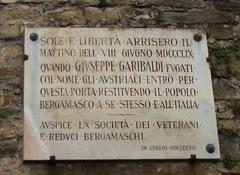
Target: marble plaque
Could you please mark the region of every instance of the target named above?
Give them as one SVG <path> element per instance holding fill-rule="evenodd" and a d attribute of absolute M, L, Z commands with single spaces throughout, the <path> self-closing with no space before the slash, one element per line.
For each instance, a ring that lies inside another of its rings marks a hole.
<path fill-rule="evenodd" d="M 26 28 L 25 33 L 25 50 L 26 58 L 24 68 L 24 160 L 78 160 L 103 159 L 218 159 L 220 155 L 217 130 L 210 70 L 207 60 L 208 54 L 206 35 L 198 30 L 154 29 L 65 28 Z"/>

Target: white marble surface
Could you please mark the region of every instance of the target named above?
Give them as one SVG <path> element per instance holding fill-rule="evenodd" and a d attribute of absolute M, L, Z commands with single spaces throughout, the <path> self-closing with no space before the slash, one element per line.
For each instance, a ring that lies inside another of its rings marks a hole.
<path fill-rule="evenodd" d="M 193 155 L 200 159 L 215 159 L 220 157 L 215 113 L 211 79 L 209 66 L 206 60 L 208 53 L 206 36 L 201 31 L 193 30 L 158 29 L 115 29 L 93 28 L 26 28 L 25 33 L 25 54 L 30 57 L 25 61 L 24 72 L 24 160 L 49 160 L 52 155 L 57 160 L 106 159 L 188 159 Z M 205 146 L 209 144 L 213 144 L 216 150 L 212 153 L 208 153 Z M 193 35 L 197 33 L 201 34 L 203 39 L 199 42 L 194 41 Z M 30 33 L 38 33 L 38 40 L 34 41 L 30 39 Z M 66 70 L 61 70 L 63 64 Z M 116 53 L 108 55 L 108 48 L 110 53 Z"/>

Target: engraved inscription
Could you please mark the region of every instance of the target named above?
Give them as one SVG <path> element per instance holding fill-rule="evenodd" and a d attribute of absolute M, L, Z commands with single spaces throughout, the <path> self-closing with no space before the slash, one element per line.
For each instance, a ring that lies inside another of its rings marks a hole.
<path fill-rule="evenodd" d="M 48 160 L 50 155 L 55 155 L 56 160 L 85 159 L 188 159 L 192 154 L 196 154 L 197 158 L 219 158 L 219 151 L 210 72 L 206 58 L 208 54 L 205 35 L 197 30 L 140 29 L 93 29 L 81 28 L 77 29 L 59 28 L 25 29 L 25 54 L 29 55 L 29 60 L 25 61 L 24 118 L 25 125 L 24 138 L 24 160 Z M 216 146 L 216 151 L 210 155 L 205 148 L 210 142 Z M 200 32 L 203 38 L 201 42 L 194 41 L 193 35 Z M 32 41 L 28 36 L 33 32 L 38 34 L 38 40 Z"/>

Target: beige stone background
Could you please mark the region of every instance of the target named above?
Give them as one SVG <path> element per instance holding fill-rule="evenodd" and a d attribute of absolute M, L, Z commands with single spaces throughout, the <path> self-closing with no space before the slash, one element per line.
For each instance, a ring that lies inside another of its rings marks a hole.
<path fill-rule="evenodd" d="M 113 175 L 206 175 L 217 175 L 240 174 L 240 0 L 0 0 L 0 175 Z M 23 162 L 23 72 L 24 52 L 23 54 L 24 37 L 23 32 L 25 27 L 139 27 L 172 28 L 192 28 L 204 30 L 208 35 L 209 60 L 211 67 L 219 135 L 221 152 L 221 159 L 214 161 L 201 160 L 189 161 L 171 160 L 173 161 L 156 160 L 120 161 L 92 161 L 54 162 Z"/>

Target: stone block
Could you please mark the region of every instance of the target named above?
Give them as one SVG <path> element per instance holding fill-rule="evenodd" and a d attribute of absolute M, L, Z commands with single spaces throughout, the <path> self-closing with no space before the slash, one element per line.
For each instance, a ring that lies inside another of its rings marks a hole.
<path fill-rule="evenodd" d="M 102 24 L 116 24 L 119 20 L 119 16 L 117 10 L 113 8 L 107 8 L 103 10 L 102 10 L 98 8 L 92 7 L 87 7 L 83 10 L 85 11 L 86 19 L 87 23 L 90 25 L 95 25 L 99 23 Z"/>
<path fill-rule="evenodd" d="M 75 5 L 89 6 L 98 6 L 100 4 L 100 0 L 71 0 L 71 4 L 75 4 L 73 5 L 77 4 Z"/>
<path fill-rule="evenodd" d="M 193 11 L 181 13 L 175 12 L 163 12 L 163 14 L 161 16 L 161 20 L 165 22 L 174 23 L 193 24 L 201 24 L 205 23 L 210 24 L 221 24 L 228 23 L 226 24 L 232 23 L 235 21 L 234 16 L 228 13 L 221 12 L 217 11 L 208 11 L 203 10 L 199 11 Z"/>
<path fill-rule="evenodd" d="M 229 27 L 217 26 L 213 26 L 211 27 L 210 28 L 210 35 L 213 37 L 217 39 L 223 39 L 223 40 L 227 39 L 231 39 L 233 36 L 232 29 Z"/>
<path fill-rule="evenodd" d="M 43 19 L 43 18 L 40 13 L 41 12 L 32 9 L 28 6 L 21 6 L 17 8 L 1 8 L 0 11 L 1 16 L 0 20 L 0 24 L 14 24 L 12 25 L 21 24 L 28 24 L 41 23 Z"/>
<path fill-rule="evenodd" d="M 70 9 L 72 10 L 59 11 L 53 12 L 49 17 L 50 21 L 54 22 L 56 24 L 61 26 L 76 25 L 84 25 L 86 23 L 85 18 L 82 11 L 78 9 Z"/>
<path fill-rule="evenodd" d="M 222 100 L 219 100 L 215 101 L 215 103 L 216 115 L 218 119 L 231 119 L 235 117 L 235 113 L 233 109 L 234 102 L 230 101 Z"/>
<path fill-rule="evenodd" d="M 15 137 L 16 137 L 15 131 L 9 128 L 0 128 L 0 141 L 11 139 Z"/>
<path fill-rule="evenodd" d="M 3 154 L 7 154 L 11 153 L 9 154 L 16 152 L 17 150 L 18 143 L 16 138 L 12 138 L 14 139 L 3 140 L 5 141 L 0 141 L 0 155 Z"/>
<path fill-rule="evenodd" d="M 159 9 L 155 8 L 135 8 L 127 7 L 124 7 L 120 8 L 121 19 L 121 23 L 124 25 L 134 27 L 145 27 L 149 26 L 150 27 L 156 25 L 158 21 L 159 11 Z"/>
<path fill-rule="evenodd" d="M 223 100 L 223 99 L 227 100 L 236 99 L 240 99 L 240 90 L 238 86 L 239 86 L 239 81 L 233 78 L 232 79 L 218 78 L 214 78 L 213 81 L 213 88 L 214 96 L 215 100 Z"/>
<path fill-rule="evenodd" d="M 240 136 L 240 120 L 222 120 L 218 121 L 218 129 L 227 132 Z"/>
<path fill-rule="evenodd" d="M 233 33 L 236 35 L 240 35 L 240 24 L 239 24 L 233 27 Z"/>
<path fill-rule="evenodd" d="M 17 2 L 17 0 L 0 0 L 0 3 L 4 4 L 8 4 Z"/>
<path fill-rule="evenodd" d="M 0 26 L 0 39 L 16 39 L 20 38 L 21 33 L 20 30 L 20 26 L 16 25 L 12 25 L 10 26 Z"/>
<path fill-rule="evenodd" d="M 0 45 L 0 68 L 7 67 L 12 67 L 10 66 L 17 67 L 23 67 L 23 47 L 19 45 L 15 44 L 10 44 L 7 43 Z"/>
<path fill-rule="evenodd" d="M 240 150 L 240 144 L 239 146 L 240 140 L 240 138 L 235 135 L 234 135 L 223 130 L 219 130 L 220 148 L 221 152 L 221 156 L 224 161 L 224 159 L 227 160 L 236 161 L 238 160 L 239 162 L 240 153 L 239 148 Z"/>

